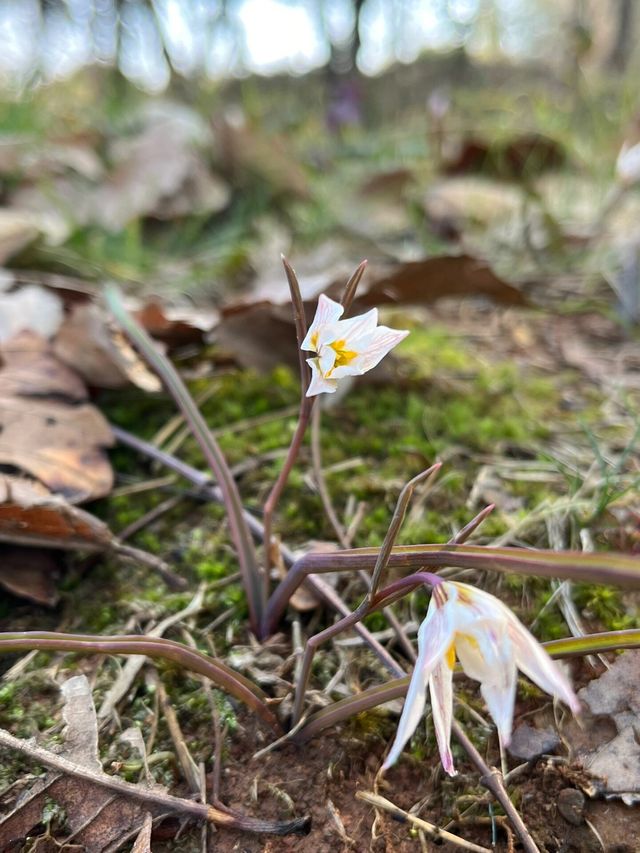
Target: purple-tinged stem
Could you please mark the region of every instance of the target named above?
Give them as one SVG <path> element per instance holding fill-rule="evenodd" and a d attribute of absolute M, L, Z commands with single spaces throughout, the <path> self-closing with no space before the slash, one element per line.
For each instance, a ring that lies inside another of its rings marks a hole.
<path fill-rule="evenodd" d="M 398 570 L 414 570 L 426 567 L 434 568 L 455 567 L 546 577 L 558 577 L 581 581 L 638 588 L 640 584 L 640 558 L 623 554 L 600 553 L 537 551 L 520 548 L 495 548 L 490 546 L 446 544 L 422 544 L 406 546 L 395 546 L 389 557 L 388 568 Z M 308 575 L 342 571 L 371 570 L 376 563 L 380 551 L 373 547 L 333 553 L 309 553 L 298 559 L 270 597 L 265 616 L 267 633 L 273 633 L 291 596 Z"/>
<path fill-rule="evenodd" d="M 258 714 L 271 727 L 280 733 L 281 727 L 276 717 L 266 704 L 267 698 L 261 690 L 248 679 L 216 659 L 176 642 L 162 638 L 152 638 L 141 635 L 128 635 L 104 637 L 100 635 L 77 635 L 52 632 L 14 632 L 0 634 L 0 654 L 28 650 L 53 651 L 131 655 L 144 655 L 151 658 L 169 660 L 188 670 L 205 676 Z"/>
<path fill-rule="evenodd" d="M 372 608 L 380 581 L 386 569 L 390 553 L 407 511 L 408 505 L 416 485 L 439 471 L 442 463 L 437 463 L 415 477 L 404 486 L 398 498 L 394 513 L 382 546 L 379 550 L 374 569 L 370 587 L 363 601 L 356 609 L 337 622 L 307 640 L 297 680 L 292 715 L 292 727 L 297 724 L 302 714 L 306 690 L 311 670 L 313 658 L 318 647 L 339 633 L 359 623 Z"/>

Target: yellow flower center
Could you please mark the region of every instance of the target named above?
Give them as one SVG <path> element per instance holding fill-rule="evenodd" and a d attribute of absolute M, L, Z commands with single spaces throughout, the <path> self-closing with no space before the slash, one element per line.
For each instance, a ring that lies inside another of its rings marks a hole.
<path fill-rule="evenodd" d="M 334 365 L 334 368 L 348 365 L 355 359 L 358 354 L 356 351 L 346 350 L 346 340 L 342 339 L 343 340 L 337 340 L 330 344 L 331 348 L 336 352 L 336 357 Z"/>

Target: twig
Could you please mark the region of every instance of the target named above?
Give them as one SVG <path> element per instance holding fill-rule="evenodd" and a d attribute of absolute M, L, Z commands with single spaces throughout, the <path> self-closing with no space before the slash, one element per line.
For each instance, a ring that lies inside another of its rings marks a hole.
<path fill-rule="evenodd" d="M 0 745 L 17 751 L 28 756 L 36 762 L 72 776 L 114 791 L 121 796 L 144 802 L 168 812 L 182 814 L 201 820 L 212 822 L 222 826 L 258 832 L 266 832 L 278 834 L 299 833 L 307 833 L 309 826 L 309 818 L 305 817 L 284 823 L 277 824 L 219 809 L 210 805 L 187 800 L 131 783 L 105 773 L 94 771 L 86 766 L 78 764 L 38 746 L 32 739 L 27 740 L 18 738 L 0 728 Z"/>
<path fill-rule="evenodd" d="M 365 802 L 379 809 L 389 812 L 396 820 L 409 823 L 425 831 L 435 841 L 443 841 L 448 842 L 473 853 L 492 853 L 491 849 L 474 844 L 427 821 L 401 809 L 386 798 L 372 792 L 356 791 L 356 798 Z"/>
<path fill-rule="evenodd" d="M 453 719 L 452 726 L 452 732 L 461 745 L 480 774 L 480 779 L 483 785 L 488 788 L 502 807 L 508 817 L 515 832 L 518 836 L 526 853 L 540 853 L 539 849 L 535 843 L 521 817 L 511 801 L 502 781 L 502 777 L 499 771 L 489 767 L 457 721 Z"/>
<path fill-rule="evenodd" d="M 164 684 L 158 674 L 155 667 L 152 671 L 152 680 L 158 694 L 160 705 L 176 751 L 177 758 L 185 780 L 190 788 L 192 794 L 201 794 L 200 774 L 198 767 L 189 751 L 175 711 L 169 700 Z"/>

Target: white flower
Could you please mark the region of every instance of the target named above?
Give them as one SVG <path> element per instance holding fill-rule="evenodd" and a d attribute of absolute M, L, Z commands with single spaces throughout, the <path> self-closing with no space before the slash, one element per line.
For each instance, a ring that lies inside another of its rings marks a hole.
<path fill-rule="evenodd" d="M 408 335 L 408 331 L 394 330 L 384 326 L 378 326 L 378 312 L 375 308 L 362 315 L 346 320 L 339 320 L 344 310 L 343 306 L 324 295 L 320 295 L 316 314 L 300 349 L 315 352 L 317 356 L 306 360 L 312 370 L 312 378 L 306 396 L 310 397 L 324 392 L 331 393 L 336 391 L 338 380 L 347 376 L 361 375 L 376 366 L 389 351 Z"/>
<path fill-rule="evenodd" d="M 618 180 L 624 185 L 629 187 L 640 180 L 640 142 L 630 146 L 627 142 L 624 142 L 620 151 L 616 163 L 616 173 Z"/>
<path fill-rule="evenodd" d="M 420 626 L 418 637 L 419 651 L 394 743 L 383 767 L 388 768 L 395 762 L 414 731 L 424 710 L 427 684 L 430 692 L 432 712 L 436 737 L 443 766 L 448 774 L 455 775 L 450 745 L 453 708 L 452 676 L 457 654 L 464 671 L 468 676 L 480 682 L 482 695 L 496 724 L 501 743 L 507 746 L 511 737 L 518 668 L 545 691 L 563 700 L 575 714 L 580 712 L 580 705 L 568 680 L 539 643 L 504 604 L 492 595 L 465 584 L 454 582 L 444 582 L 434 587 L 426 618 Z"/>

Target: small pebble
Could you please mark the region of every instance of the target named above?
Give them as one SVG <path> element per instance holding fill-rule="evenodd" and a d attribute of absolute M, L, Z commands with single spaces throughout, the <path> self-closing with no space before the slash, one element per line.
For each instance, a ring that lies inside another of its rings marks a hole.
<path fill-rule="evenodd" d="M 584 816 L 585 798 L 582 792 L 574 788 L 566 788 L 560 791 L 557 800 L 557 807 L 559 812 L 566 821 L 574 826 L 578 826 L 582 824 L 584 820 Z"/>

